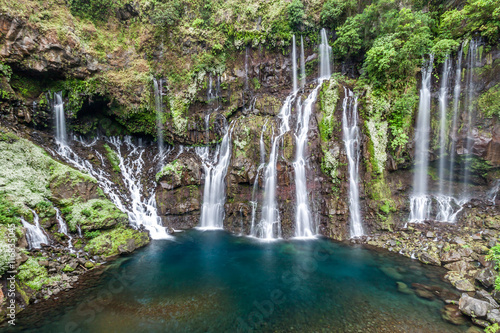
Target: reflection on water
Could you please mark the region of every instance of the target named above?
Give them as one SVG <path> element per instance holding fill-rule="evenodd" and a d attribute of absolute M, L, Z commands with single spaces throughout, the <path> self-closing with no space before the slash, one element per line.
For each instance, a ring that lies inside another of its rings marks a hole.
<path fill-rule="evenodd" d="M 223 231 L 191 231 L 178 234 L 175 242 L 158 240 L 131 256 L 113 263 L 103 274 L 89 281 L 89 286 L 69 293 L 59 301 L 42 304 L 51 309 L 30 308 L 19 315 L 18 325 L 11 331 L 40 332 L 365 332 L 463 332 L 468 326 L 454 326 L 440 319 L 444 302 L 436 298 L 429 300 L 416 297 L 411 283 L 418 283 L 440 289 L 452 290 L 440 279 L 443 271 L 399 256 L 338 244 L 324 239 L 262 242 L 250 238 L 233 236 Z"/>

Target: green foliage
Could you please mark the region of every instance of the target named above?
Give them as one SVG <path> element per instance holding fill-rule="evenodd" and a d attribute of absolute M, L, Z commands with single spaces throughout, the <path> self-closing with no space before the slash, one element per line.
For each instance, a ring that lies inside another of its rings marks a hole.
<path fill-rule="evenodd" d="M 37 260 L 43 260 L 46 258 L 40 257 L 36 259 L 31 257 L 24 263 L 20 266 L 18 270 L 19 272 L 17 276 L 19 280 L 28 286 L 32 289 L 37 291 L 41 290 L 43 285 L 48 284 L 52 282 L 60 279 L 60 276 L 54 276 L 49 278 L 46 268 L 40 265 Z"/>
<path fill-rule="evenodd" d="M 0 77 L 4 77 L 8 79 L 7 80 L 8 82 L 11 78 L 12 74 L 12 70 L 10 66 L 6 64 L 0 62 Z"/>
<path fill-rule="evenodd" d="M 290 27 L 295 30 L 299 30 L 299 29 L 303 23 L 305 18 L 304 4 L 300 1 L 302 0 L 294 0 L 288 5 L 287 10 L 288 16 L 288 20 Z"/>
<path fill-rule="evenodd" d="M 106 151 L 106 155 L 111 165 L 113 170 L 118 173 L 122 172 L 121 171 L 120 164 L 120 160 L 117 154 L 108 144 L 105 144 L 103 145 Z"/>
<path fill-rule="evenodd" d="M 133 239 L 134 249 L 146 245 L 150 241 L 147 233 L 132 229 L 121 227 L 108 231 L 106 231 L 97 237 L 91 239 L 85 247 L 85 251 L 87 251 L 94 255 L 102 255 L 106 257 L 116 255 L 120 253 L 120 248 L 126 249 L 131 239 L 132 241 Z"/>
<path fill-rule="evenodd" d="M 85 231 L 84 233 L 84 237 L 88 239 L 92 239 L 97 237 L 101 235 L 102 232 L 99 230 L 96 230 L 92 231 Z"/>
<path fill-rule="evenodd" d="M 169 27 L 173 26 L 178 23 L 183 13 L 183 2 L 176 0 L 165 0 L 161 1 L 154 1 L 154 8 L 152 11 L 151 16 L 152 22 L 156 25 L 160 27 Z"/>
<path fill-rule="evenodd" d="M 348 1 L 340 0 L 328 0 L 324 2 L 320 16 L 321 22 L 324 26 L 328 26 L 334 28 L 338 26 L 342 23 L 342 19 L 346 14 L 348 15 L 355 9 L 357 5 L 356 1 L 352 0 L 346 0 Z"/>
<path fill-rule="evenodd" d="M 331 79 L 329 85 L 325 84 L 322 89 L 320 93 L 321 94 L 320 99 L 321 106 L 322 116 L 320 123 L 318 124 L 320 132 L 320 136 L 322 140 L 326 142 L 331 139 L 334 129 L 336 125 L 334 115 L 339 96 L 338 89 L 338 85 L 337 80 Z"/>
<path fill-rule="evenodd" d="M 66 264 L 64 268 L 61 270 L 64 272 L 73 272 L 75 269 L 70 266 L 71 265 Z"/>
<path fill-rule="evenodd" d="M 112 0 L 68 0 L 68 4 L 72 14 L 79 17 L 96 21 L 106 21 L 110 15 L 114 15 L 115 10 L 119 7 L 119 2 Z"/>
<path fill-rule="evenodd" d="M 477 102 L 479 109 L 486 117 L 490 118 L 497 117 L 497 119 L 500 119 L 500 83 L 498 83 L 480 96 Z"/>
<path fill-rule="evenodd" d="M 179 162 L 178 164 L 178 160 L 175 160 L 170 163 L 164 166 L 161 171 L 156 174 L 156 181 L 158 181 L 162 178 L 166 176 L 171 176 L 175 174 L 177 175 L 181 175 L 184 167 Z"/>
<path fill-rule="evenodd" d="M 492 261 L 494 264 L 494 269 L 498 271 L 499 269 L 500 271 L 500 245 L 497 244 L 489 250 L 488 254 L 487 254 L 486 258 L 488 261 Z M 497 276 L 495 282 L 495 289 L 500 291 L 500 276 Z"/>
<path fill-rule="evenodd" d="M 500 331 L 500 327 L 498 323 L 494 323 L 496 324 L 492 324 L 485 328 L 485 333 L 496 333 Z"/>
<path fill-rule="evenodd" d="M 500 7 L 497 0 L 468 0 L 462 10 L 454 9 L 444 12 L 441 18 L 440 33 L 448 38 L 455 38 L 472 37 L 474 33 L 478 32 L 490 41 L 494 42 L 498 39 L 500 32 Z"/>
<path fill-rule="evenodd" d="M 7 225 L 11 224 L 20 225 L 20 209 L 11 202 L 6 198 L 5 194 L 0 194 L 0 224 Z"/>

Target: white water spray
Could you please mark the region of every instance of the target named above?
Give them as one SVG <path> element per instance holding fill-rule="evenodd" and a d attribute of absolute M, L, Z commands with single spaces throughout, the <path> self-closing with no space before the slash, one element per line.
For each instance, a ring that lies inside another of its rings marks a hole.
<path fill-rule="evenodd" d="M 330 63 L 331 59 L 331 48 L 328 43 L 328 40 L 326 30 L 323 28 L 321 31 L 321 43 L 319 46 L 319 58 L 320 62 L 319 75 L 320 79 L 329 79 L 331 75 Z"/>
<path fill-rule="evenodd" d="M 232 131 L 235 126 L 229 126 L 226 131 L 221 143 L 217 147 L 212 157 L 210 155 L 210 150 L 208 146 L 204 147 L 197 147 L 196 150 L 203 162 L 205 173 L 205 182 L 203 200 L 201 211 L 201 217 L 200 228 L 205 230 L 214 229 L 222 229 L 224 220 L 224 206 L 226 198 L 226 186 L 225 179 L 230 161 L 232 148 L 231 141 Z"/>
<path fill-rule="evenodd" d="M 40 249 L 42 244 L 49 244 L 49 241 L 41 226 L 40 226 L 38 214 L 33 210 L 31 210 L 33 214 L 34 218 L 34 224 L 29 223 L 21 217 L 21 221 L 25 229 L 26 227 L 26 236 L 29 248 L 30 249 Z"/>
<path fill-rule="evenodd" d="M 54 93 L 53 108 L 55 121 L 56 131 L 56 140 L 63 144 L 67 144 L 66 120 L 65 119 L 64 104 L 62 98 L 62 92 Z"/>
<path fill-rule="evenodd" d="M 364 233 L 360 210 L 359 197 L 359 189 L 358 185 L 359 181 L 359 165 L 360 143 L 360 138 L 358 125 L 357 102 L 357 98 L 351 90 L 347 90 L 344 86 L 343 112 L 342 121 L 343 140 L 346 148 L 346 153 L 348 161 L 349 179 L 349 201 L 350 223 L 350 233 L 351 237 L 361 237 Z"/>
<path fill-rule="evenodd" d="M 413 193 L 410 199 L 410 222 L 421 222 L 429 218 L 431 204 L 431 200 L 427 195 L 428 152 L 429 146 L 430 124 L 431 88 L 431 76 L 433 65 L 433 57 L 431 54 L 429 62 L 422 67 L 422 86 L 420 91 L 419 112 L 418 111 L 417 126 L 415 132 L 415 143 L 416 147 L 415 151 L 414 184 Z"/>

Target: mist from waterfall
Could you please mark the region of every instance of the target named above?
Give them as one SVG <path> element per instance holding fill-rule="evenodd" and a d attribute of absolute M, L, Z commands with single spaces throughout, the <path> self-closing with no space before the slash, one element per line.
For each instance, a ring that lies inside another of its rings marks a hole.
<path fill-rule="evenodd" d="M 428 219 L 430 214 L 431 200 L 427 193 L 428 157 L 430 129 L 431 86 L 431 77 L 433 66 L 433 56 L 431 55 L 427 63 L 422 66 L 422 85 L 420 90 L 419 111 L 418 109 L 417 126 L 415 132 L 415 160 L 413 186 L 413 192 L 410 201 L 410 222 L 421 222 Z"/>
<path fill-rule="evenodd" d="M 348 163 L 349 179 L 349 202 L 350 224 L 350 236 L 353 238 L 364 235 L 363 226 L 360 209 L 359 198 L 359 170 L 360 148 L 360 134 L 358 124 L 358 103 L 357 98 L 352 91 L 344 87 L 343 111 L 342 116 L 342 125 L 343 139 L 345 146 Z"/>
<path fill-rule="evenodd" d="M 226 130 L 221 143 L 217 145 L 215 151 L 211 154 L 209 146 L 201 147 L 196 147 L 196 152 L 202 160 L 205 173 L 205 181 L 203 197 L 203 203 L 201 209 L 201 214 L 200 229 L 222 229 L 225 215 L 224 206 L 226 198 L 226 184 L 225 180 L 228 167 L 230 162 L 232 146 L 231 141 L 232 131 L 234 127 L 230 125 Z"/>

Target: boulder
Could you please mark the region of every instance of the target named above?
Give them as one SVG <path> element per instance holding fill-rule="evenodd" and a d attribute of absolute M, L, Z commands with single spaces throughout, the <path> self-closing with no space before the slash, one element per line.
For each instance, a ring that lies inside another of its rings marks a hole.
<path fill-rule="evenodd" d="M 488 312 L 487 316 L 487 320 L 492 323 L 500 323 L 500 310 L 498 309 L 494 309 L 489 312 Z"/>
<path fill-rule="evenodd" d="M 448 263 L 458 261 L 461 259 L 461 255 L 457 252 L 459 251 L 452 250 L 451 251 L 445 252 L 441 254 L 441 261 L 445 263 Z"/>
<path fill-rule="evenodd" d="M 449 280 L 452 285 L 456 288 L 461 291 L 475 291 L 475 289 L 474 285 L 470 280 L 466 278 L 461 274 L 452 270 L 445 275 L 445 279 Z"/>
<path fill-rule="evenodd" d="M 484 301 L 471 297 L 467 293 L 463 293 L 459 301 L 459 308 L 461 312 L 469 316 L 473 316 L 482 318 L 486 317 L 488 311 L 493 309 L 489 302 Z"/>
<path fill-rule="evenodd" d="M 485 288 L 489 288 L 494 285 L 497 274 L 496 273 L 492 268 L 485 268 L 481 270 L 476 274 L 475 279 L 479 281 Z"/>
<path fill-rule="evenodd" d="M 417 256 L 420 261 L 426 264 L 429 264 L 437 266 L 441 266 L 441 262 L 437 255 L 438 254 L 426 252 L 419 252 Z"/>
<path fill-rule="evenodd" d="M 489 302 L 493 309 L 494 308 L 499 308 L 499 305 L 489 293 L 484 290 L 480 290 L 476 292 L 475 297 L 476 298 L 484 301 Z"/>

